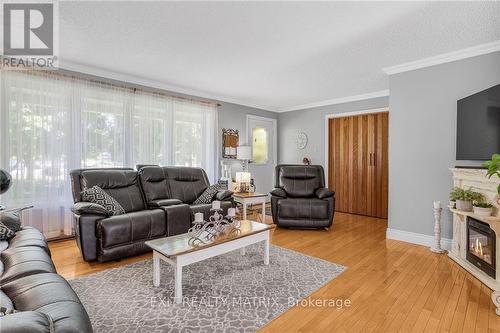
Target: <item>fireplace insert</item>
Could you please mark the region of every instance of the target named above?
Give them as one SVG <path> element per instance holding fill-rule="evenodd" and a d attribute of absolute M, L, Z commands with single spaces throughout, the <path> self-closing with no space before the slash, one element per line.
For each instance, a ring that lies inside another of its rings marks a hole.
<path fill-rule="evenodd" d="M 473 218 L 467 216 L 467 246 L 466 259 L 471 263 L 480 269 L 492 278 L 496 278 L 496 235 L 489 225 Z"/>

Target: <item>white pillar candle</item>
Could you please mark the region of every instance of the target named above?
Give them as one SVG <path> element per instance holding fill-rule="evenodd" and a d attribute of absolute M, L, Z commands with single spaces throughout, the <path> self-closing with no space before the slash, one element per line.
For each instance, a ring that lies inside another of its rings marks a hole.
<path fill-rule="evenodd" d="M 203 213 L 199 212 L 200 213 L 196 213 L 194 214 L 195 220 L 195 222 L 203 222 L 204 217 Z"/>
<path fill-rule="evenodd" d="M 434 203 L 434 208 L 439 209 L 437 208 L 441 208 L 441 202 L 439 201 L 434 201 L 433 205 Z"/>
<path fill-rule="evenodd" d="M 250 172 L 243 172 L 242 179 L 241 181 L 246 183 L 250 183 L 251 177 L 251 176 Z"/>
<path fill-rule="evenodd" d="M 220 209 L 220 201 L 213 201 L 212 204 L 212 209 Z"/>
<path fill-rule="evenodd" d="M 231 217 L 235 217 L 236 213 L 236 209 L 234 208 L 229 208 L 228 211 L 228 216 Z"/>
<path fill-rule="evenodd" d="M 236 172 L 236 177 L 235 175 L 236 181 L 238 183 L 242 182 L 243 172 Z"/>

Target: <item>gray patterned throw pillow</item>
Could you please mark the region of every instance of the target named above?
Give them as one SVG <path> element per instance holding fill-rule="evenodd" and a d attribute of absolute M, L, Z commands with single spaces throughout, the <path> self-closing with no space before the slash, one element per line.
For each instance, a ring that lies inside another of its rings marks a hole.
<path fill-rule="evenodd" d="M 223 185 L 221 184 L 215 184 L 208 187 L 207 187 L 205 191 L 193 202 L 194 205 L 201 204 L 207 204 L 211 203 L 214 196 L 217 192 L 223 189 Z"/>
<path fill-rule="evenodd" d="M 8 240 L 15 236 L 16 232 L 10 229 L 4 224 L 1 221 L 0 223 L 0 240 Z"/>
<path fill-rule="evenodd" d="M 4 224 L 6 227 L 15 232 L 21 230 L 21 220 L 18 212 L 6 211 L 8 212 L 0 212 L 0 222 Z"/>
<path fill-rule="evenodd" d="M 81 192 L 82 198 L 83 201 L 97 204 L 103 206 L 106 210 L 110 216 L 126 214 L 123 208 L 113 197 L 106 193 L 103 189 L 96 185 L 91 188 L 87 189 Z"/>

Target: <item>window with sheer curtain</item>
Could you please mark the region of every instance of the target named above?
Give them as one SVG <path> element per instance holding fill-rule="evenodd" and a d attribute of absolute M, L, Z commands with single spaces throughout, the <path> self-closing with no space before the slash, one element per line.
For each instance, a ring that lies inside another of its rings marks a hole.
<path fill-rule="evenodd" d="M 43 71 L 3 71 L 1 75 L 0 146 L 0 167 L 9 171 L 13 178 L 13 185 L 9 191 L 0 197 L 0 203 L 12 207 L 34 203 L 35 208 L 23 213 L 23 224 L 34 226 L 43 231 L 47 237 L 52 238 L 73 234 L 70 208 L 72 204 L 69 171 L 75 168 L 110 167 L 134 167 L 137 163 L 168 165 L 195 166 L 204 168 L 212 181 L 216 180 L 217 164 L 216 134 L 217 128 L 217 104 L 184 99 L 153 93 Z"/>

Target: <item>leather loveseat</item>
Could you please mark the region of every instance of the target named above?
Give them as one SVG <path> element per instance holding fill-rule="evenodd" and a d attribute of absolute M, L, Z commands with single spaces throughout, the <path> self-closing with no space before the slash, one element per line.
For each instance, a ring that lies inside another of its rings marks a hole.
<path fill-rule="evenodd" d="M 0 329 L 1 333 L 48 332 L 61 333 L 82 332 L 86 333 L 93 331 L 88 315 L 78 297 L 65 279 L 58 275 L 50 256 L 50 251 L 42 234 L 36 229 L 29 227 L 23 227 L 9 242 L 8 248 L 0 253 L 0 308 L 9 314 L 0 317 Z"/>
<path fill-rule="evenodd" d="M 195 200 L 201 195 L 210 184 L 207 175 L 203 169 L 190 167 L 171 167 L 145 166 L 139 169 L 139 176 L 148 206 L 154 208 L 165 205 L 169 206 L 171 205 L 184 204 L 188 205 L 192 214 L 200 212 L 207 218 L 210 212 L 211 204 L 194 204 Z M 227 190 L 222 190 L 216 193 L 214 199 L 221 201 L 221 207 L 226 215 L 227 209 L 233 207 L 232 192 Z"/>
<path fill-rule="evenodd" d="M 276 224 L 283 227 L 310 228 L 327 228 L 331 226 L 333 221 L 335 202 L 335 194 L 325 188 L 324 171 L 322 166 L 318 165 L 278 165 L 275 169 L 275 188 L 271 193 L 271 203 L 273 219 Z"/>
<path fill-rule="evenodd" d="M 74 204 L 72 210 L 77 243 L 85 261 L 97 260 L 102 262 L 139 254 L 151 251 L 144 243 L 147 240 L 185 233 L 191 226 L 194 212 L 203 211 L 207 219 L 211 205 L 192 205 L 198 196 L 210 185 L 206 173 L 201 168 L 144 166 L 138 171 L 130 168 L 78 169 L 70 172 Z M 125 214 L 109 216 L 102 206 L 82 201 L 81 192 L 96 185 L 100 187 L 123 207 Z M 217 200 L 227 200 L 220 206 L 226 210 L 232 205 L 231 191 L 221 191 L 215 195 Z"/>

